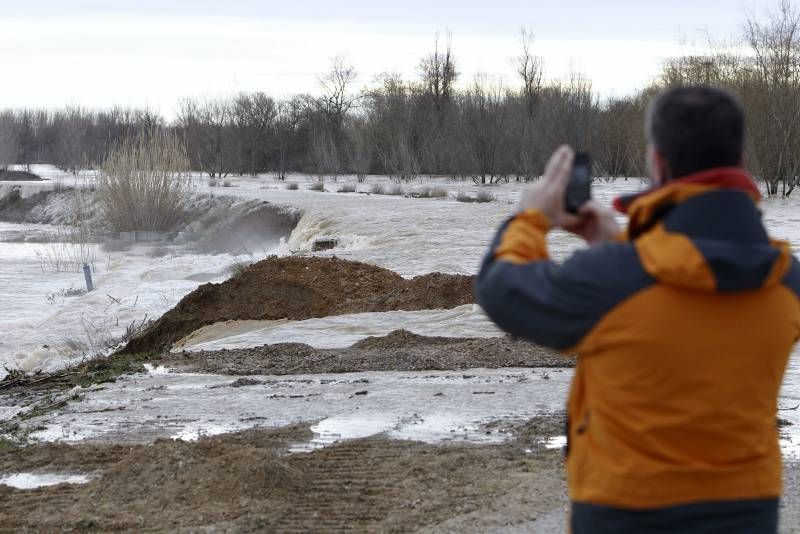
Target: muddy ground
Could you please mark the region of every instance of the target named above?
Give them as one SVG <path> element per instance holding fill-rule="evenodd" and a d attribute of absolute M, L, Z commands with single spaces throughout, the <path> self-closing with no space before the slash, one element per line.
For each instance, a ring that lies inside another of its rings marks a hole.
<path fill-rule="evenodd" d="M 543 448 L 537 441 L 560 432 L 564 421 L 556 417 L 526 423 L 511 429 L 515 436 L 508 444 L 444 446 L 376 438 L 350 441 L 308 453 L 286 454 L 288 445 L 310 438 L 308 427 L 254 430 L 188 442 L 161 440 L 147 446 L 91 445 L 41 445 L 0 453 L 1 472 L 37 471 L 94 474 L 97 478 L 84 485 L 62 485 L 32 490 L 16 490 L 0 485 L 0 528 L 5 531 L 36 530 L 282 531 L 287 532 L 377 531 L 404 532 L 423 530 L 474 531 L 516 524 L 529 524 L 537 518 L 553 513 L 562 518 L 566 501 L 562 452 Z"/>
<path fill-rule="evenodd" d="M 181 300 L 177 306 L 165 314 L 143 333 L 131 340 L 125 348 L 125 352 L 150 352 L 169 348 L 171 344 L 203 326 L 221 321 L 246 319 L 265 320 L 287 319 L 298 320 L 353 313 L 405 310 L 448 309 L 473 302 L 473 278 L 469 276 L 434 273 L 416 277 L 409 280 L 392 271 L 372 265 L 335 258 L 301 257 L 271 257 L 251 265 L 228 280 L 218 284 L 204 284 Z"/>
<path fill-rule="evenodd" d="M 487 338 L 454 338 L 421 336 L 404 330 L 397 330 L 385 336 L 367 338 L 347 348 L 337 349 L 318 349 L 301 343 L 281 343 L 246 349 L 235 349 L 212 351 L 169 353 L 163 355 L 158 363 L 181 372 L 197 372 L 239 375 L 278 375 L 308 373 L 336 373 L 370 371 L 413 371 L 516 367 L 573 367 L 574 360 L 528 342 L 507 337 Z"/>

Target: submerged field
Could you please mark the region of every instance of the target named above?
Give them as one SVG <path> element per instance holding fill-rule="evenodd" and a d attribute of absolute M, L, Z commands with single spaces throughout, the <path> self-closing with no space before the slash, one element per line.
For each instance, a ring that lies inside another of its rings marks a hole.
<path fill-rule="evenodd" d="M 51 201 L 32 223 L 0 223 L 0 329 L 0 362 L 10 369 L 54 372 L 25 378 L 15 372 L 0 384 L 0 417 L 7 436 L 0 451 L 0 521 L 9 528 L 138 529 L 306 530 L 311 529 L 558 532 L 563 527 L 566 499 L 561 461 L 562 413 L 573 360 L 502 335 L 472 302 L 471 281 L 493 231 L 510 212 L 522 186 L 512 183 L 490 188 L 495 200 L 485 203 L 459 202 L 456 197 L 478 193 L 473 185 L 437 179 L 402 185 L 406 196 L 369 194 L 385 178 L 371 177 L 351 193 L 337 193 L 346 178 L 326 182 L 324 193 L 310 190 L 310 177 L 293 177 L 297 191 L 267 177 L 233 179 L 225 189 L 197 180 L 197 219 L 163 243 L 93 244 L 96 291 L 82 295 L 83 273 L 66 270 L 52 273 L 41 257 L 59 242 L 57 203 Z M 794 355 L 781 394 L 782 444 L 787 461 L 785 518 L 797 518 L 800 415 L 800 364 Z M 775 236 L 800 244 L 800 216 L 796 200 L 769 199 L 764 203 L 766 223 Z M 150 324 L 126 354 L 77 366 L 87 353 L 110 352 L 120 336 Z M 4 476 L 35 486 L 39 475 L 85 475 L 88 481 L 25 490 L 3 486 Z M 596 196 L 603 200 L 644 187 L 639 179 L 596 184 Z M 580 243 L 556 231 L 550 241 L 552 256 L 562 258 Z M 447 191 L 445 198 L 412 198 L 432 184 Z M 18 184 L 23 198 L 47 188 L 46 183 Z M 329 250 L 313 252 L 318 240 L 334 244 Z M 0 183 L 0 199 L 10 186 Z M 20 441 L 39 443 L 19 449 Z"/>

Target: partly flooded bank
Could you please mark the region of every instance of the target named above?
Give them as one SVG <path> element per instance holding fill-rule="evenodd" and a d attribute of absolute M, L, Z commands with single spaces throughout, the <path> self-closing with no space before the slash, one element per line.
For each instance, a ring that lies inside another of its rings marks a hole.
<path fill-rule="evenodd" d="M 39 441 L 135 443 L 147 443 L 159 438 L 193 440 L 199 437 L 254 428 L 272 428 L 301 423 L 314 425 L 315 437 L 306 444 L 296 443 L 294 448 L 301 449 L 341 440 L 380 435 L 391 438 L 430 442 L 496 442 L 506 439 L 501 432 L 485 428 L 487 424 L 498 421 L 517 422 L 562 410 L 571 376 L 570 369 L 541 368 L 470 369 L 466 371 L 376 372 L 312 375 L 260 376 L 254 375 L 243 377 L 204 374 L 170 373 L 162 368 L 152 368 L 151 373 L 121 377 L 116 383 L 94 387 L 56 412 L 25 420 L 25 426 L 36 429 L 29 437 Z"/>

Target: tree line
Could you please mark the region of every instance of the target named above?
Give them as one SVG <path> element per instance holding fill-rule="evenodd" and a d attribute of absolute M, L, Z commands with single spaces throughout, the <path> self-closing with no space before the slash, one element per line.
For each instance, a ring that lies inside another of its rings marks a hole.
<path fill-rule="evenodd" d="M 747 163 L 756 176 L 765 182 L 770 194 L 789 195 L 799 182 L 800 168 L 800 16 L 789 0 L 785 0 L 767 17 L 746 20 L 740 41 L 747 46 L 711 45 L 707 54 L 674 58 L 666 62 L 657 81 L 627 96 L 600 99 L 593 90 L 590 80 L 576 74 L 562 80 L 545 79 L 543 58 L 535 54 L 533 34 L 521 31 L 519 52 L 513 59 L 517 77 L 507 85 L 481 74 L 469 81 L 461 80 L 450 36 L 435 40 L 431 52 L 420 59 L 416 79 L 408 80 L 395 73 L 382 73 L 368 89 L 356 90 L 356 70 L 342 58 L 332 59 L 330 70 L 319 77 L 319 93 L 276 99 L 263 92 L 245 93 L 223 98 L 186 98 L 179 103 L 175 120 L 168 121 L 150 109 L 91 110 L 75 107 L 58 110 L 8 110 L 0 112 L 0 164 L 47 162 L 71 171 L 98 165 L 113 146 L 138 133 L 154 128 L 174 131 L 184 140 L 192 169 L 216 176 L 271 173 L 281 180 L 291 171 L 320 176 L 384 174 L 401 181 L 425 175 L 442 175 L 483 184 L 530 180 L 540 176 L 549 153 L 563 141 L 593 154 L 596 176 L 613 177 L 645 176 L 643 123 L 649 101 L 663 88 L 684 84 L 711 84 L 731 88 L 742 100 L 748 112 Z"/>

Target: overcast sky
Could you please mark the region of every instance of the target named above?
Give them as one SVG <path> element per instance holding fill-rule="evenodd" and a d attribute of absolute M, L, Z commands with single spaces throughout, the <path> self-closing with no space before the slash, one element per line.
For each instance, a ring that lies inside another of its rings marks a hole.
<path fill-rule="evenodd" d="M 377 73 L 391 71 L 414 77 L 420 57 L 432 49 L 436 32 L 450 31 L 462 83 L 480 72 L 503 79 L 509 85 L 515 83 L 510 59 L 519 51 L 519 27 L 528 26 L 536 35 L 535 51 L 544 57 L 546 77 L 561 77 L 574 70 L 589 76 L 600 95 L 625 94 L 646 83 L 657 73 L 663 59 L 705 42 L 706 33 L 718 39 L 738 36 L 746 13 L 763 14 L 774 0 L 564 0 L 560 1 L 514 0 L 466 1 L 404 0 L 385 2 L 362 0 L 265 1 L 243 0 L 0 0 L 0 107 L 80 105 L 95 107 L 149 104 L 171 117 L 181 96 L 218 96 L 240 91 L 263 91 L 277 96 L 317 91 L 317 75 L 326 69 L 332 56 L 342 55 L 357 68 L 359 86 L 370 85 Z"/>

